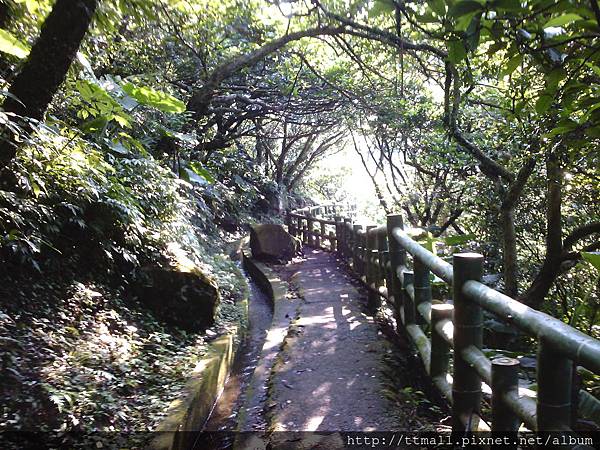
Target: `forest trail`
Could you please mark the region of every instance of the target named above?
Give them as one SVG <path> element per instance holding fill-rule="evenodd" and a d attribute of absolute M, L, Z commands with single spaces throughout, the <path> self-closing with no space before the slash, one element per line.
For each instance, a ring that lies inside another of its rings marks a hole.
<path fill-rule="evenodd" d="M 379 331 L 372 317 L 363 313 L 364 303 L 361 293 L 357 290 L 334 257 L 328 253 L 306 247 L 306 258 L 285 268 L 302 298 L 297 318 L 287 338 L 272 380 L 270 398 L 272 403 L 271 424 L 274 430 L 321 431 L 358 431 L 395 430 L 399 424 L 393 416 L 388 400 L 384 397 L 381 382 L 381 371 L 384 363 L 383 358 L 390 345 Z"/>

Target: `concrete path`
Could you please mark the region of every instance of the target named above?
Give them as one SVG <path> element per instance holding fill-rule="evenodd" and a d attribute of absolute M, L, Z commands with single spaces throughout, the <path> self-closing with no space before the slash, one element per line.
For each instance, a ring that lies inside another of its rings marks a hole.
<path fill-rule="evenodd" d="M 307 248 L 305 261 L 288 265 L 284 270 L 297 287 L 302 298 L 299 308 L 299 317 L 287 338 L 271 381 L 270 396 L 270 420 L 272 429 L 276 431 L 386 431 L 400 429 L 401 425 L 393 417 L 390 406 L 383 394 L 381 383 L 382 356 L 389 351 L 389 345 L 377 328 L 372 318 L 362 313 L 364 300 L 330 254 Z"/>

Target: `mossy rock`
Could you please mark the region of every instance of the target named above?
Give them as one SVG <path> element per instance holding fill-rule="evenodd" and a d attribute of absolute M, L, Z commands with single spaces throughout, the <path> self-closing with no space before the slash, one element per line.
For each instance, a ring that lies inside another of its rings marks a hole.
<path fill-rule="evenodd" d="M 286 262 L 291 260 L 297 252 L 298 245 L 293 236 L 288 233 L 282 225 L 276 224 L 256 224 L 250 226 L 250 246 L 254 259 L 270 262 Z"/>
<path fill-rule="evenodd" d="M 134 288 L 135 294 L 141 302 L 154 312 L 162 320 L 191 332 L 199 331 L 211 326 L 214 322 L 220 299 L 218 287 L 214 280 L 206 275 L 188 260 L 145 266 L 141 270 L 139 281 Z"/>

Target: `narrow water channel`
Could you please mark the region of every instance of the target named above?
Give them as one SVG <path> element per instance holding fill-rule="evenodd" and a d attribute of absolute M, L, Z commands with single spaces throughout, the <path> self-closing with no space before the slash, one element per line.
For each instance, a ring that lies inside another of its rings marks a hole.
<path fill-rule="evenodd" d="M 252 280 L 248 279 L 250 289 L 248 313 L 248 329 L 245 341 L 241 347 L 223 391 L 215 404 L 210 416 L 195 443 L 193 449 L 204 449 L 227 450 L 233 448 L 234 433 L 237 427 L 240 409 L 246 401 L 246 394 L 245 390 L 259 361 L 260 354 L 268 330 L 271 324 L 273 315 L 272 306 L 268 298 Z"/>

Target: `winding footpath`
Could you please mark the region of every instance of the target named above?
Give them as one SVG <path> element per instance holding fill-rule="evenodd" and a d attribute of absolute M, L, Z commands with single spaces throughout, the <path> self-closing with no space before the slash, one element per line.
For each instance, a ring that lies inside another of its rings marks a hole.
<path fill-rule="evenodd" d="M 322 251 L 305 248 L 306 256 L 304 260 L 284 266 L 285 275 L 298 290 L 301 298 L 296 319 L 287 337 L 272 376 L 269 399 L 271 430 L 278 431 L 385 431 L 398 429 L 399 425 L 390 413 L 392 409 L 382 390 L 381 375 L 384 354 L 389 351 L 389 344 L 378 330 L 373 318 L 363 313 L 364 300 L 333 256 Z M 290 439 L 290 433 L 272 433 L 271 440 L 274 448 L 285 447 L 285 441 Z M 293 448 L 304 448 L 301 444 Z"/>

